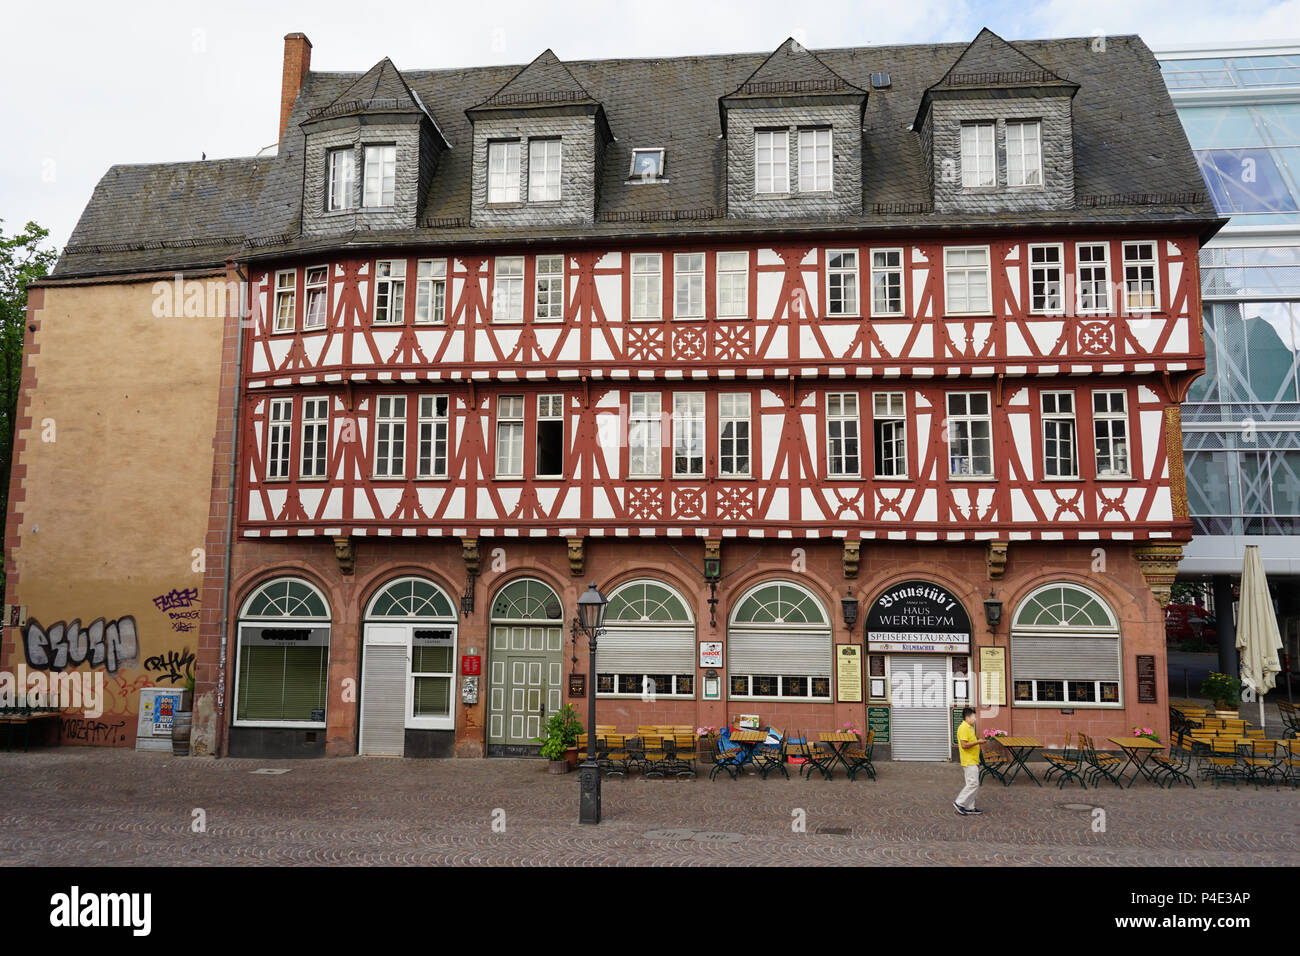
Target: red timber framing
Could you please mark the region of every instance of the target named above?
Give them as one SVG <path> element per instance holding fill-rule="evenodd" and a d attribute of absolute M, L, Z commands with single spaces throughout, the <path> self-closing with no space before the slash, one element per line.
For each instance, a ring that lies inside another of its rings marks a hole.
<path fill-rule="evenodd" d="M 1172 500 L 1164 414 L 1203 367 L 1195 234 L 1078 234 L 1037 236 L 749 241 L 563 250 L 397 251 L 248 265 L 254 291 L 254 326 L 245 331 L 236 533 L 243 537 L 352 536 L 686 536 L 918 540 L 1186 540 L 1191 528 Z M 993 475 L 978 479 L 950 476 L 946 396 L 956 391 L 989 395 Z M 946 312 L 944 248 L 988 247 L 991 309 L 972 316 Z M 1062 479 L 1045 475 L 1041 394 L 1045 391 L 1073 392 L 1078 476 Z M 902 391 L 906 404 L 906 477 L 878 477 L 873 447 L 873 394 Z M 1129 458 L 1128 477 L 1097 475 L 1092 392 L 1123 393 Z M 661 416 L 659 478 L 631 476 L 627 441 L 631 394 L 657 393 Z M 860 459 L 857 473 L 828 475 L 827 396 L 856 393 Z M 674 394 L 703 393 L 704 473 L 674 478 Z M 719 460 L 719 395 L 749 396 L 750 475 L 723 475 Z M 420 395 L 447 396 L 449 438 L 445 476 L 416 477 Z M 406 396 L 403 477 L 376 477 L 375 418 L 381 396 Z M 1076 244 L 1105 242 L 1109 256 L 1109 310 L 1076 314 Z M 1123 245 L 1152 242 L 1156 261 L 1156 309 L 1143 315 L 1125 312 Z M 1052 315 L 1031 311 L 1029 245 L 1061 246 L 1064 308 Z M 303 398 L 329 399 L 327 469 L 322 478 L 300 476 Z M 561 396 L 563 477 L 536 478 L 538 396 Z M 523 398 L 522 476 L 497 477 L 498 410 L 502 396 Z M 718 317 L 716 252 L 747 252 L 745 315 Z M 902 315 L 873 314 L 872 251 L 901 251 Z M 674 255 L 704 252 L 703 316 L 675 317 Z M 563 255 L 563 318 L 534 319 L 537 255 Z M 375 325 L 376 261 L 406 261 L 401 322 Z M 633 318 L 632 255 L 659 255 L 659 317 Z M 830 315 L 828 253 L 856 252 L 856 310 Z M 287 475 L 267 477 L 269 403 L 292 401 Z M 444 308 L 428 322 L 416 323 L 419 262 L 445 261 Z M 498 258 L 522 256 L 522 320 L 495 309 Z M 306 270 L 325 266 L 328 274 L 326 327 L 304 331 Z M 290 327 L 274 332 L 277 271 L 293 270 L 295 297 Z"/>

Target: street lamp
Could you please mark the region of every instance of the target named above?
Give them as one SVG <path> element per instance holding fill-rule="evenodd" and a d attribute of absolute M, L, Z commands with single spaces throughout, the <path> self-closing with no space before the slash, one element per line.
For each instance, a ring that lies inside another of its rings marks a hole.
<path fill-rule="evenodd" d="M 597 588 L 595 582 L 590 582 L 589 589 L 578 598 L 575 626 L 587 636 L 590 656 L 588 694 L 588 723 L 587 727 L 588 747 L 587 759 L 580 765 L 580 824 L 599 824 L 601 817 L 601 804 L 599 768 L 596 758 L 596 661 L 597 641 L 603 630 L 603 622 L 608 600 Z"/>

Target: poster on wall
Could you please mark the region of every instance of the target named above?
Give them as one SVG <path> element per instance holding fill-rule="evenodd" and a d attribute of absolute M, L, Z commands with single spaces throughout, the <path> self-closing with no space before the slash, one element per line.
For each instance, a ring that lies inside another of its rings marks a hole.
<path fill-rule="evenodd" d="M 836 644 L 836 652 L 837 672 L 836 670 L 838 701 L 857 703 L 862 701 L 861 647 L 850 644 Z"/>
<path fill-rule="evenodd" d="M 1136 662 L 1138 702 L 1143 703 L 1153 703 L 1157 701 L 1157 687 L 1155 655 L 1136 655 Z"/>
<path fill-rule="evenodd" d="M 1005 649 L 1000 647 L 983 646 L 978 648 L 979 660 L 979 704 L 983 706 L 1006 706 Z"/>
<path fill-rule="evenodd" d="M 969 653 L 971 634 L 970 619 L 961 602 L 945 588 L 927 581 L 911 580 L 891 586 L 878 596 L 867 613 L 866 628 L 868 651 L 963 654 Z"/>

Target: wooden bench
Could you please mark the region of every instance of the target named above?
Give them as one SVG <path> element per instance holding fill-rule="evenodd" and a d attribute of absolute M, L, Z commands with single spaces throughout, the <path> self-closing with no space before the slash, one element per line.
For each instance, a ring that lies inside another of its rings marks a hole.
<path fill-rule="evenodd" d="M 16 726 L 21 726 L 23 730 L 23 748 L 24 752 L 28 751 L 31 724 L 46 720 L 56 719 L 60 717 L 61 712 L 57 710 L 24 707 L 16 708 L 0 708 L 0 723 L 6 727 L 5 746 L 6 751 L 10 751 Z"/>

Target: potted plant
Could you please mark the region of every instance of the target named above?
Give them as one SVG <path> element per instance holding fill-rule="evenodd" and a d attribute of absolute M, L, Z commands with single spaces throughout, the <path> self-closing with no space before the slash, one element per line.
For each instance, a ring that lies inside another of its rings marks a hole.
<path fill-rule="evenodd" d="M 1215 710 L 1233 710 L 1237 709 L 1241 693 L 1241 680 L 1222 673 L 1212 671 L 1202 684 L 1200 688 L 1200 693 L 1214 702 Z"/>
<path fill-rule="evenodd" d="M 576 767 L 577 759 L 576 743 L 583 727 L 572 705 L 566 704 L 546 721 L 545 736 L 533 739 L 540 744 L 540 754 L 548 760 L 548 769 L 553 773 L 565 773 Z"/>

